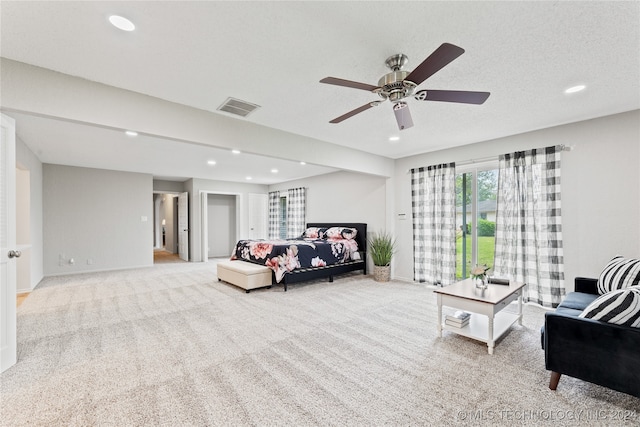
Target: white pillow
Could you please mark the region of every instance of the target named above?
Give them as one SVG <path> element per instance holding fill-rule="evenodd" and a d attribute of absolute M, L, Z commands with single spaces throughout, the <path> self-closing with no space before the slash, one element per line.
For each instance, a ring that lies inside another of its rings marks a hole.
<path fill-rule="evenodd" d="M 640 286 L 636 286 L 628 288 L 613 291 L 599 297 L 586 307 L 579 317 L 603 321 L 624 326 L 628 326 L 640 328 Z"/>
<path fill-rule="evenodd" d="M 628 287 L 640 285 L 640 259 L 626 259 L 619 255 L 611 260 L 604 268 L 599 277 L 597 284 L 598 293 L 602 295 L 615 290 L 628 288 Z"/>

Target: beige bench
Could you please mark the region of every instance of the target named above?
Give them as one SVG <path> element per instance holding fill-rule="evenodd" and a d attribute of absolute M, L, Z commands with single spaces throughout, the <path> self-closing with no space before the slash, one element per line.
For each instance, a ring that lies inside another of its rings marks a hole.
<path fill-rule="evenodd" d="M 232 261 L 223 261 L 217 263 L 217 276 L 219 281 L 224 281 L 244 289 L 249 293 L 251 289 L 266 287 L 271 287 L 272 283 L 272 270 L 267 267 L 252 263 L 238 260 Z"/>

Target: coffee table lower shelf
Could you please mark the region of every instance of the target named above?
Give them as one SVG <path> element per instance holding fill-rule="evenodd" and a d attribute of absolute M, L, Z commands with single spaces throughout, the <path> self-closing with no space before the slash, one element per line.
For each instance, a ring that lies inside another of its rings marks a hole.
<path fill-rule="evenodd" d="M 489 337 L 488 316 L 476 313 L 472 313 L 468 324 L 460 328 L 448 325 L 442 319 L 442 329 L 451 332 L 489 344 Z M 519 314 L 501 311 L 495 315 L 493 329 L 493 341 L 497 340 L 509 330 L 511 326 L 521 318 Z"/>

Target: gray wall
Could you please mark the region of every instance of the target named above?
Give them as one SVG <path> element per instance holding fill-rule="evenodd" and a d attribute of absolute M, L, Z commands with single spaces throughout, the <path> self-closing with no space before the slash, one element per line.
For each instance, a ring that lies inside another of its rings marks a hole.
<path fill-rule="evenodd" d="M 31 151 L 23 142 L 18 135 L 16 139 L 16 158 L 18 167 L 29 171 L 30 180 L 29 199 L 30 221 L 29 226 L 30 262 L 29 285 L 27 289 L 19 289 L 19 291 L 28 291 L 33 289 L 40 281 L 44 277 L 43 266 L 43 165 Z"/>
<path fill-rule="evenodd" d="M 83 271 L 95 271 L 136 267 L 153 265 L 152 205 L 149 201 L 152 190 L 152 175 L 44 164 L 43 169 L 44 187 L 44 275 L 66 274 Z M 71 257 L 76 262 L 72 265 L 68 263 Z"/>
<path fill-rule="evenodd" d="M 161 213 L 160 218 L 160 224 L 163 218 L 166 222 L 164 227 L 165 231 L 165 244 L 164 246 L 166 251 L 172 253 L 178 253 L 177 213 L 177 196 L 172 194 L 163 194 L 161 197 L 160 210 Z"/>
<path fill-rule="evenodd" d="M 185 187 L 185 182 L 176 181 L 158 180 L 153 180 L 153 192 L 169 192 L 178 193 L 182 192 L 187 191 Z"/>
<path fill-rule="evenodd" d="M 640 110 L 536 131 L 504 138 L 396 160 L 395 175 L 395 231 L 399 244 L 399 251 L 395 259 L 395 278 L 413 280 L 412 224 L 411 219 L 411 190 L 409 169 L 446 162 L 484 158 L 514 151 L 560 144 L 575 146 L 574 151 L 562 153 L 562 212 L 565 270 L 565 288 L 573 290 L 573 280 L 575 276 L 597 277 L 602 268 L 613 256 L 619 254 L 629 257 L 640 257 Z M 397 214 L 406 213 L 410 220 L 402 221 L 397 219 Z"/>

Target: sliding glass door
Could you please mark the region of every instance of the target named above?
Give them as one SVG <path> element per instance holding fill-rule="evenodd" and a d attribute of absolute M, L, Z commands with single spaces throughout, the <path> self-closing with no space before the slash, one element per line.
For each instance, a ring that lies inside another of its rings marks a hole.
<path fill-rule="evenodd" d="M 477 166 L 457 168 L 456 183 L 456 279 L 468 278 L 474 265 L 486 265 L 493 268 L 495 241 L 496 202 L 498 175 L 497 163 L 481 167 Z"/>

